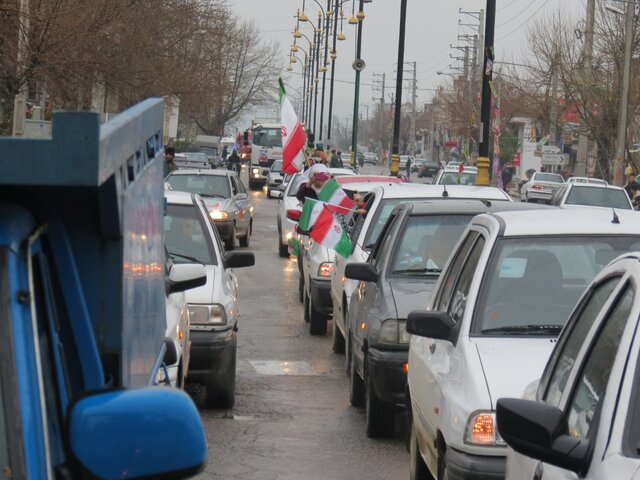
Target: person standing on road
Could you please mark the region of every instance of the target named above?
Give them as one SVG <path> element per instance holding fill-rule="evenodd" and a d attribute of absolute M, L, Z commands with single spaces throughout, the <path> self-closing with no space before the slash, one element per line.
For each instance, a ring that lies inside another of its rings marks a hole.
<path fill-rule="evenodd" d="M 411 162 L 410 156 L 409 158 L 408 156 L 406 163 L 406 168 L 407 176 L 410 176 Z"/>
<path fill-rule="evenodd" d="M 340 151 L 337 152 L 338 163 L 338 167 L 340 168 L 344 168 L 344 164 L 342 158 L 342 152 Z"/>
<path fill-rule="evenodd" d="M 505 165 L 502 170 L 501 174 L 502 178 L 503 187 L 506 191 L 508 185 L 511 183 L 512 179 L 512 174 L 510 168 L 509 168 Z"/>
<path fill-rule="evenodd" d="M 228 155 L 228 149 L 226 145 L 225 145 L 222 150 L 221 159 L 222 157 L 222 163 L 225 164 L 226 164 Z"/>
<path fill-rule="evenodd" d="M 234 148 L 231 155 L 229 156 L 228 167 L 229 170 L 233 170 L 240 174 L 240 170 L 239 168 L 240 162 L 240 158 L 237 153 L 237 152 Z"/>
<path fill-rule="evenodd" d="M 175 149 L 172 147 L 165 147 L 165 162 L 164 175 L 165 177 L 170 173 L 177 170 L 178 168 L 174 161 L 175 153 Z"/>
<path fill-rule="evenodd" d="M 332 148 L 331 152 L 330 163 L 330 167 L 333 168 L 340 168 L 340 164 L 338 155 L 336 154 L 336 150 Z"/>

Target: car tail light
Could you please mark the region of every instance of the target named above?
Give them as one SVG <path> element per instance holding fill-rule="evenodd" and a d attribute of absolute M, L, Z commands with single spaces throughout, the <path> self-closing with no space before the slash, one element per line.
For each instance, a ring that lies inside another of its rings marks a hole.
<path fill-rule="evenodd" d="M 318 271 L 318 275 L 322 277 L 329 277 L 335 269 L 335 267 L 333 263 L 329 262 L 324 262 L 320 264 Z"/>
<path fill-rule="evenodd" d="M 286 216 L 289 220 L 298 221 L 299 221 L 301 214 L 301 210 L 295 209 L 288 209 L 286 212 Z"/>
<path fill-rule="evenodd" d="M 532 189 L 541 190 L 544 188 L 542 185 L 538 184 L 533 184 L 531 187 Z"/>

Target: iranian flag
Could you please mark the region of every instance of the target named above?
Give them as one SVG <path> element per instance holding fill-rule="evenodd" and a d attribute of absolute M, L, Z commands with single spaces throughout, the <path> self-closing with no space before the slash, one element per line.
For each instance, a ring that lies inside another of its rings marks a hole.
<path fill-rule="evenodd" d="M 310 235 L 313 240 L 323 245 L 336 251 L 336 253 L 347 259 L 352 251 L 352 245 L 350 240 L 346 233 L 340 224 L 335 218 L 327 206 L 322 211 L 316 220 Z"/>
<path fill-rule="evenodd" d="M 291 104 L 286 95 L 283 81 L 279 78 L 279 94 L 281 106 L 281 134 L 283 149 L 283 169 L 286 174 L 293 174 L 303 169 L 304 163 L 304 156 L 303 149 L 306 137 L 302 126 Z"/>
<path fill-rule="evenodd" d="M 327 204 L 326 206 L 331 212 L 336 213 L 346 214 L 355 207 L 355 203 L 349 198 L 345 192 L 339 185 L 335 179 L 329 180 L 318 194 L 318 199 Z"/>
<path fill-rule="evenodd" d="M 314 200 L 310 198 L 305 198 L 303 208 L 300 216 L 298 225 L 301 232 L 308 232 L 310 228 L 314 226 L 315 222 L 322 212 L 324 208 L 324 204 L 322 202 Z"/>

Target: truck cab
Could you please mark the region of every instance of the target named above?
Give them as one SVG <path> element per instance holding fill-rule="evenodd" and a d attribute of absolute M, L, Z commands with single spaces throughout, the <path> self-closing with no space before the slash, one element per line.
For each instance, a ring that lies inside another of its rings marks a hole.
<path fill-rule="evenodd" d="M 163 101 L 150 98 L 101 126 L 97 113 L 55 113 L 51 139 L 1 138 L 0 215 L 0 456 L 0 469 L 15 479 L 149 477 L 184 478 L 201 470 L 207 457 L 204 430 L 192 399 L 180 390 L 156 386 L 168 349 L 165 339 L 165 294 L 203 284 L 199 270 L 192 268 L 165 276 L 163 226 L 163 150 L 162 145 Z M 176 445 L 189 446 L 176 453 Z"/>
<path fill-rule="evenodd" d="M 282 160 L 282 147 L 281 124 L 254 123 L 251 130 L 251 163 L 249 173 L 249 185 L 250 189 L 258 189 L 263 187 L 266 183 L 271 167 L 275 160 Z"/>

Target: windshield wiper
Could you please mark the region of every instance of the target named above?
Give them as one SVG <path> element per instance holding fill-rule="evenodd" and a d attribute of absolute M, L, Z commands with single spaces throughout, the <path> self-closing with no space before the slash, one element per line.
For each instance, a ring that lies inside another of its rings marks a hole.
<path fill-rule="evenodd" d="M 168 252 L 169 256 L 173 259 L 174 258 L 179 258 L 190 261 L 191 262 L 200 264 L 204 265 L 204 262 L 200 261 L 200 260 L 194 257 L 178 253 L 172 252 Z"/>
<path fill-rule="evenodd" d="M 199 193 L 200 196 L 203 197 L 223 198 L 228 198 L 225 196 L 220 194 L 210 193 Z"/>
<path fill-rule="evenodd" d="M 403 269 L 395 270 L 391 273 L 397 274 L 395 273 L 441 273 L 443 269 L 439 268 L 411 268 L 409 269 Z"/>
<path fill-rule="evenodd" d="M 547 333 L 556 335 L 560 333 L 563 327 L 562 325 L 539 325 L 532 324 L 528 325 L 514 325 L 480 330 L 482 334 L 500 333 L 503 334 L 518 334 L 541 333 Z"/>

